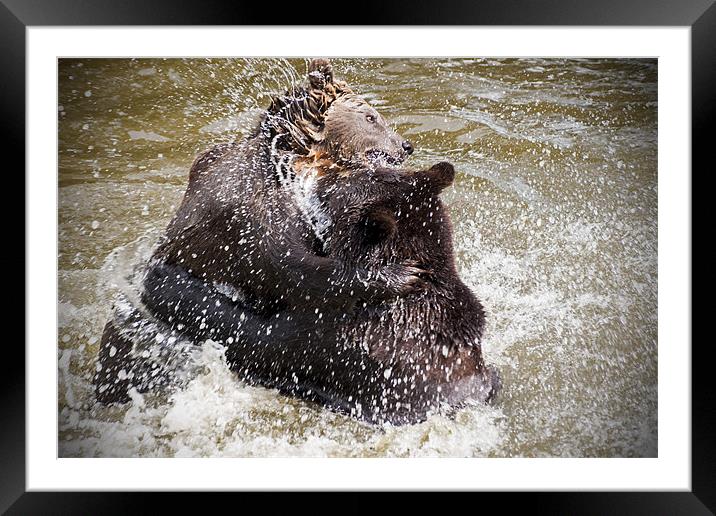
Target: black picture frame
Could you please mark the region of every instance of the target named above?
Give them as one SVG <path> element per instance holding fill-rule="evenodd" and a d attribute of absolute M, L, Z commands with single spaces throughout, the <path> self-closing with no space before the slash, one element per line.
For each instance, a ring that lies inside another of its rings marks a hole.
<path fill-rule="evenodd" d="M 715 114 L 716 82 L 716 7 L 713 0 L 601 0 L 597 2 L 566 0 L 532 0 L 444 1 L 432 4 L 422 1 L 407 4 L 370 0 L 351 10 L 351 23 L 368 25 L 532 25 L 691 26 L 692 120 L 692 170 L 699 166 L 705 172 L 712 145 L 708 135 Z M 24 153 L 20 152 L 25 143 L 25 29 L 29 26 L 58 25 L 275 25 L 305 23 L 312 25 L 341 24 L 340 16 L 332 16 L 331 9 L 321 7 L 302 20 L 296 19 L 296 9 L 282 9 L 268 2 L 232 3 L 215 0 L 186 0 L 179 2 L 163 0 L 0 0 L 0 43 L 3 77 L 0 81 L 0 115 L 6 134 L 2 141 L 3 155 L 20 158 L 14 170 L 24 169 Z M 501 510 L 526 502 L 531 512 L 557 514 L 712 514 L 716 508 L 716 458 L 714 412 L 715 400 L 707 340 L 700 343 L 675 342 L 668 345 L 692 346 L 692 492 L 540 493 L 472 494 L 481 506 L 487 501 L 500 503 Z M 188 502 L 187 493 L 165 494 L 25 492 L 25 352 L 18 345 L 14 348 L 6 342 L 1 380 L 3 423 L 0 428 L 0 510 L 13 514 L 101 514 L 150 512 L 150 505 L 165 506 L 179 502 L 184 509 L 207 507 L 205 501 Z M 348 493 L 338 498 L 341 507 L 357 509 L 366 505 L 359 503 L 362 493 Z M 253 495 L 241 494 L 243 507 L 252 507 Z M 290 498 L 291 505 L 299 505 L 300 494 L 294 492 Z M 410 496 L 411 503 L 422 504 L 422 495 Z M 13 221 L 18 217 L 7 211 L 5 221 Z M 273 495 L 272 504 L 282 499 Z M 22 261 L 26 260 L 23 244 Z"/>

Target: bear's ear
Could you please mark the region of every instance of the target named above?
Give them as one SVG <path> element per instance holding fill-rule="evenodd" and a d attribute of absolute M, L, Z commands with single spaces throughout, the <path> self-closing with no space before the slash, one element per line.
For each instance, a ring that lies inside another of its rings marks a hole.
<path fill-rule="evenodd" d="M 308 77 L 310 85 L 314 89 L 324 89 L 326 85 L 333 82 L 333 69 L 329 60 L 325 59 L 312 59 L 309 64 L 308 71 Z"/>
<path fill-rule="evenodd" d="M 432 185 L 439 191 L 449 186 L 453 183 L 455 175 L 455 170 L 453 165 L 448 162 L 439 162 L 431 167 L 426 173 L 427 176 Z"/>

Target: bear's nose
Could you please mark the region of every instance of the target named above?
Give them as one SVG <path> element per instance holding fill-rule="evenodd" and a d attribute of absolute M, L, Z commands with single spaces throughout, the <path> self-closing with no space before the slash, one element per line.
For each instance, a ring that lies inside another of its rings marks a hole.
<path fill-rule="evenodd" d="M 404 141 L 403 140 L 402 147 L 408 155 L 412 154 L 414 150 L 413 146 L 412 145 L 408 140 Z"/>

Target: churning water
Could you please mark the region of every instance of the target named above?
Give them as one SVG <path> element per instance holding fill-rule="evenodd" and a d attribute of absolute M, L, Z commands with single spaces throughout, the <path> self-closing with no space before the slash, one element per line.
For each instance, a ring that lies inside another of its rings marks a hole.
<path fill-rule="evenodd" d="M 374 105 L 417 149 L 406 165 L 423 168 L 443 159 L 453 162 L 459 174 L 455 184 L 443 196 L 453 218 L 460 274 L 489 310 L 484 355 L 502 371 L 504 390 L 495 406 L 467 406 L 451 418 L 439 414 L 416 426 L 376 428 L 271 390 L 243 385 L 224 365 L 220 348 L 208 342 L 196 348 L 196 365 L 185 385 L 176 391 L 137 395 L 127 406 L 96 405 L 91 384 L 101 333 L 117 295 L 133 290 L 126 278 L 143 263 L 181 200 L 193 157 L 208 146 L 244 135 L 272 94 L 303 78 L 307 60 L 172 59 L 60 60 L 59 71 L 59 266 L 58 390 L 59 456 L 521 456 L 640 457 L 657 455 L 657 65 L 655 60 L 471 59 L 334 59 L 335 72 Z"/>

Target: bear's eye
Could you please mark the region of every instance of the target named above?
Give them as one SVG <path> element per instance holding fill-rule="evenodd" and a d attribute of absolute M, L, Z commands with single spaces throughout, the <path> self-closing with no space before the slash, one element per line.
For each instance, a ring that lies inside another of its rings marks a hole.
<path fill-rule="evenodd" d="M 366 120 L 370 123 L 375 123 L 376 121 L 376 117 L 370 114 L 366 115 Z"/>

